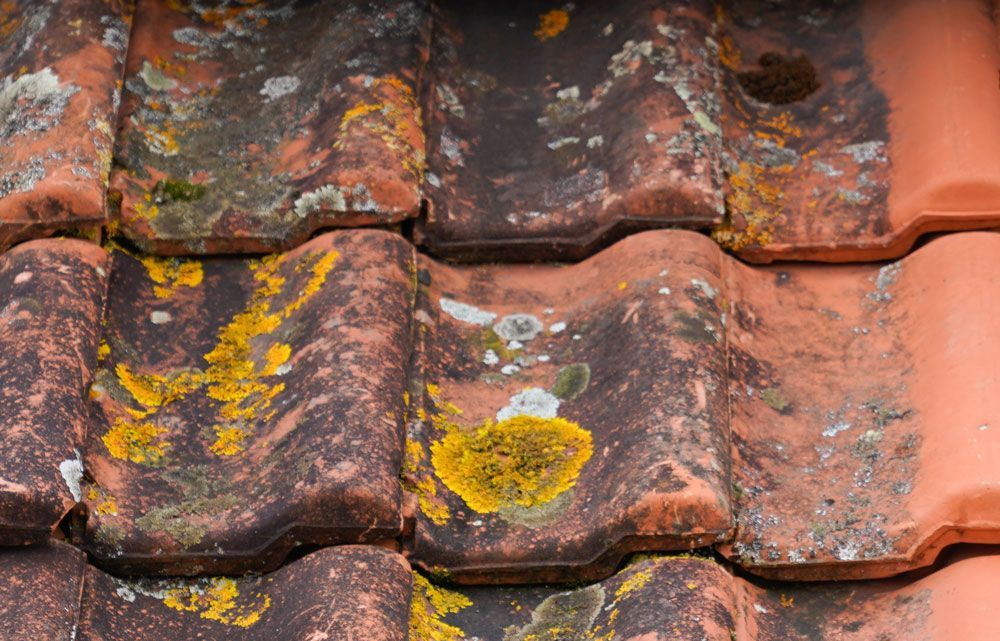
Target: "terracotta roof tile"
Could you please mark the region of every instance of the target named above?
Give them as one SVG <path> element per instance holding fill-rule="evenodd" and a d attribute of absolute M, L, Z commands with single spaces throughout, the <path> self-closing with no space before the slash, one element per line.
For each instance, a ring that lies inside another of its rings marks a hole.
<path fill-rule="evenodd" d="M 86 421 L 85 388 L 93 378 L 108 262 L 105 253 L 98 247 L 78 240 L 45 240 L 28 242 L 0 255 L 0 439 L 3 443 L 3 453 L 0 457 L 0 546 L 46 540 L 58 522 L 80 499 L 80 482 L 83 470 L 80 452 Z"/>
<path fill-rule="evenodd" d="M 805 259 L 848 261 L 893 258 L 904 254 L 920 234 L 933 231 L 996 227 L 1000 210 L 1000 102 L 997 98 L 997 69 L 1000 65 L 995 26 L 990 10 L 975 0 L 952 2 L 933 0 L 880 2 L 874 0 L 840 3 L 806 2 L 791 6 L 758 1 L 727 3 L 719 22 L 723 65 L 726 197 L 730 223 L 717 232 L 718 238 L 750 260 Z M 790 64 L 800 55 L 805 56 L 819 86 L 807 98 L 781 105 L 755 98 L 740 83 L 754 85 L 749 74 L 767 72 L 787 83 L 777 87 L 806 87 L 808 74 Z"/>
<path fill-rule="evenodd" d="M 569 589 L 543 586 L 463 588 L 451 594 L 452 611 L 440 613 L 439 624 L 447 627 L 453 638 L 474 638 L 489 641 L 516 639 L 654 639 L 669 638 L 714 641 L 813 641 L 820 638 L 859 641 L 894 639 L 925 639 L 929 641 L 997 638 L 1000 626 L 992 613 L 1000 587 L 995 575 L 1000 569 L 1000 556 L 981 556 L 959 560 L 921 579 L 809 585 L 754 584 L 733 576 L 722 567 L 705 559 L 668 557 L 640 559 L 604 582 Z M 419 582 L 414 599 L 421 599 Z"/>
<path fill-rule="evenodd" d="M 294 247 L 319 227 L 393 223 L 419 212 L 424 161 L 424 140 L 416 94 L 419 71 L 425 57 L 429 14 L 421 0 L 403 0 L 382 4 L 343 0 L 337 2 L 195 4 L 178 11 L 165 2 L 143 0 L 139 5 L 126 71 L 126 89 L 112 187 L 122 192 L 121 231 L 144 249 L 170 253 L 270 251 Z"/>
<path fill-rule="evenodd" d="M 408 566 L 400 555 L 375 547 L 352 546 L 319 550 L 269 575 L 234 578 L 175 579 L 117 578 L 85 565 L 85 554 L 67 545 L 54 543 L 46 546 L 0 551 L 0 639 L 45 641 L 158 641 L 163 639 L 248 640 L 297 639 L 354 639 L 358 641 L 405 641 L 412 581 Z"/>
<path fill-rule="evenodd" d="M 48 235 L 60 228 L 96 227 L 103 223 L 105 194 L 111 162 L 114 123 L 130 23 L 129 3 L 109 3 L 96 0 L 66 0 L 41 4 L 27 0 L 8 0 L 0 6 L 0 142 L 0 250 L 18 241 Z"/>
<path fill-rule="evenodd" d="M 91 394 L 94 402 L 86 449 L 87 469 L 94 483 L 84 488 L 90 512 L 85 547 L 106 565 L 130 571 L 178 573 L 236 571 L 277 565 L 295 542 L 318 544 L 377 540 L 398 535 L 401 527 L 399 473 L 402 457 L 403 392 L 411 339 L 413 249 L 398 236 L 376 231 L 327 233 L 288 253 L 259 260 L 212 258 L 202 261 L 135 257 L 123 251 L 114 251 L 102 357 Z"/>
<path fill-rule="evenodd" d="M 608 575 L 627 551 L 700 547 L 726 538 L 731 531 L 725 356 L 721 301 L 720 250 L 707 238 L 690 233 L 650 233 L 630 237 L 591 259 L 575 266 L 502 266 L 454 268 L 422 260 L 425 277 L 421 333 L 422 387 L 411 390 L 420 409 L 410 433 L 408 483 L 421 498 L 412 557 L 427 568 L 442 567 L 466 581 L 561 580 Z"/>
<path fill-rule="evenodd" d="M 426 100 L 428 151 L 428 216 L 420 237 L 433 251 L 467 258 L 498 257 L 581 256 L 631 229 L 670 225 L 706 227 L 718 221 L 722 208 L 719 168 L 721 147 L 717 85 L 718 63 L 713 40 L 712 3 L 700 1 L 667 5 L 643 1 L 618 4 L 583 2 L 545 12 L 536 4 L 506 5 L 437 1 Z"/>

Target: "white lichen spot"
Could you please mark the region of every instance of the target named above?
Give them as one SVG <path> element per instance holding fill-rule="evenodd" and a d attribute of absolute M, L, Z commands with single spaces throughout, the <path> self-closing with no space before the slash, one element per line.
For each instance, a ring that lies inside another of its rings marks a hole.
<path fill-rule="evenodd" d="M 545 363 L 550 361 L 551 359 L 549 355 L 545 354 L 541 354 L 537 356 L 537 361 L 540 362 Z"/>
<path fill-rule="evenodd" d="M 669 287 L 661 287 L 658 291 L 659 294 L 663 295 L 667 295 L 671 294 L 671 291 Z"/>
<path fill-rule="evenodd" d="M 575 136 L 569 136 L 547 143 L 547 147 L 551 150 L 557 150 L 567 145 L 576 144 L 580 142 L 580 138 Z"/>
<path fill-rule="evenodd" d="M 566 322 L 560 321 L 555 323 L 554 323 L 549 326 L 549 331 L 552 333 L 559 333 L 565 330 L 567 326 Z"/>
<path fill-rule="evenodd" d="M 143 62 L 142 68 L 139 73 L 140 77 L 149 88 L 155 91 L 168 91 L 173 89 L 177 86 L 177 82 L 167 76 L 159 69 L 154 66 L 147 60 Z"/>
<path fill-rule="evenodd" d="M 509 364 L 501 367 L 501 373 L 507 376 L 511 376 L 519 372 L 521 368 L 517 365 L 513 364 Z"/>
<path fill-rule="evenodd" d="M 74 449 L 75 459 L 66 459 L 59 464 L 59 470 L 74 500 L 78 502 L 82 501 L 82 496 L 81 485 L 84 473 L 84 468 L 80 452 Z"/>
<path fill-rule="evenodd" d="M 503 421 L 518 416 L 531 416 L 541 418 L 556 418 L 561 401 L 556 396 L 541 388 L 529 388 L 512 396 L 508 405 L 497 412 L 496 417 L 497 421 Z"/>
<path fill-rule="evenodd" d="M 153 324 L 160 325 L 165 324 L 171 321 L 172 319 L 171 313 L 159 310 L 157 310 L 150 313 L 150 320 Z"/>
<path fill-rule="evenodd" d="M 464 160 L 458 140 L 446 126 L 442 131 L 440 138 L 440 149 L 442 154 L 453 164 L 459 166 L 464 166 Z"/>
<path fill-rule="evenodd" d="M 466 323 L 483 326 L 490 326 L 496 318 L 496 314 L 482 310 L 472 305 L 456 301 L 442 296 L 439 301 L 440 308 L 455 319 Z"/>
<path fill-rule="evenodd" d="M 31 280 L 34 274 L 30 271 L 24 271 L 17 274 L 14 279 L 14 284 L 22 284 L 27 282 Z"/>
<path fill-rule="evenodd" d="M 722 132 L 720 127 L 703 111 L 694 111 L 693 116 L 696 123 L 705 131 L 715 136 L 721 136 Z"/>
<path fill-rule="evenodd" d="M 705 295 L 711 299 L 713 299 L 718 295 L 718 291 L 710 285 L 705 280 L 697 278 L 692 278 L 690 281 L 691 285 L 702 291 Z"/>
<path fill-rule="evenodd" d="M 494 350 L 488 349 L 485 353 L 483 359 L 483 364 L 489 366 L 493 366 L 499 363 L 500 361 L 499 357 Z"/>
<path fill-rule="evenodd" d="M 507 348 L 509 350 L 519 350 L 523 348 L 524 344 L 520 341 L 516 340 L 508 341 Z"/>
<path fill-rule="evenodd" d="M 985 431 L 989 429 L 989 425 L 987 424 L 981 424 L 983 425 L 979 425 L 977 429 L 980 431 Z"/>
<path fill-rule="evenodd" d="M 497 335 L 507 341 L 530 341 L 540 332 L 545 328 L 539 319 L 533 315 L 527 314 L 519 313 L 505 316 L 493 328 Z"/>
<path fill-rule="evenodd" d="M 658 140 L 656 134 L 650 133 L 646 133 L 645 136 L 645 140 L 649 143 L 654 143 Z"/>
<path fill-rule="evenodd" d="M 827 428 L 823 430 L 822 435 L 829 438 L 835 437 L 839 433 L 849 429 L 852 427 L 852 423 L 848 422 L 839 422 L 828 426 Z"/>
<path fill-rule="evenodd" d="M 121 584 L 116 589 L 116 594 L 121 598 L 127 602 L 131 603 L 135 602 L 137 596 L 135 592 L 129 586 Z"/>
<path fill-rule="evenodd" d="M 560 90 L 556 92 L 556 97 L 561 100 L 575 100 L 579 99 L 580 95 L 579 87 L 574 85 Z"/>
<path fill-rule="evenodd" d="M 268 101 L 276 99 L 294 92 L 298 89 L 301 83 L 298 77 L 289 75 L 268 78 L 265 82 L 263 88 L 258 92 L 265 97 Z"/>
<path fill-rule="evenodd" d="M 333 185 L 327 184 L 313 191 L 304 193 L 294 201 L 294 211 L 299 217 L 304 218 L 310 214 L 321 211 L 347 212 L 347 204 L 341 188 Z"/>
<path fill-rule="evenodd" d="M 431 172 L 426 172 L 425 177 L 426 181 L 432 186 L 436 188 L 440 188 L 441 184 L 440 179 L 437 175 Z"/>
<path fill-rule="evenodd" d="M 602 146 L 604 143 L 604 139 L 602 135 L 596 135 L 589 138 L 586 143 L 587 147 L 591 149 Z"/>
<path fill-rule="evenodd" d="M 0 84 L 0 140 L 6 140 L 14 136 L 34 132 L 46 131 L 56 125 L 67 106 L 70 98 L 79 91 L 79 87 L 69 84 L 61 88 L 59 78 L 49 67 L 34 73 L 26 73 L 16 77 L 7 75 Z"/>
<path fill-rule="evenodd" d="M 885 142 L 876 140 L 846 145 L 840 149 L 840 153 L 850 155 L 856 163 L 860 163 L 873 161 L 886 162 L 887 160 L 884 154 L 884 150 Z"/>
<path fill-rule="evenodd" d="M 614 31 L 614 23 L 608 23 L 602 30 L 602 35 L 606 37 L 611 35 Z"/>

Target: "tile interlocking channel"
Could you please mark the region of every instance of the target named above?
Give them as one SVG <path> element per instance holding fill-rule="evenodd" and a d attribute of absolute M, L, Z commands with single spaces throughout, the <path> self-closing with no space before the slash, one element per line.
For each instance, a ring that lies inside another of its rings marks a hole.
<path fill-rule="evenodd" d="M 640 557 L 602 582 L 579 586 L 461 587 L 437 585 L 412 572 L 403 556 L 377 547 L 347 546 L 316 551 L 269 575 L 191 579 L 116 578 L 88 565 L 82 552 L 62 543 L 0 550 L 0 639 L 43 641 L 158 641 L 162 639 L 349 641 L 484 641 L 657 639 L 664 638 L 716 641 L 782 641 L 918 639 L 941 641 L 996 638 L 1000 629 L 993 611 L 1000 594 L 1000 556 L 968 554 L 953 559 L 934 574 L 915 578 L 815 585 L 755 583 L 736 577 L 713 561 L 695 557 Z"/>
<path fill-rule="evenodd" d="M 13 151 L 0 157 L 0 247 L 68 228 L 107 226 L 149 252 L 177 254 L 290 250 L 320 228 L 393 224 L 416 217 L 415 237 L 434 254 L 467 260 L 581 258 L 640 228 L 674 226 L 711 230 L 718 241 L 748 260 L 807 259 L 850 261 L 899 257 L 925 232 L 996 227 L 1000 206 L 1000 101 L 995 84 L 1000 57 L 992 8 L 982 0 L 861 1 L 778 4 L 767 2 L 579 2 L 565 7 L 502 3 L 404 0 L 376 5 L 359 1 L 207 4 L 141 0 L 133 20 L 129 2 L 17 0 L 0 8 L 1 142 Z"/>
<path fill-rule="evenodd" d="M 260 259 L 216 258 L 203 260 L 152 258 L 74 240 L 32 240 L 0 256 L 0 357 L 4 359 L 0 428 L 8 455 L 0 458 L 2 542 L 15 545 L 44 539 L 66 511 L 82 501 L 89 518 L 74 535 L 105 568 L 130 572 L 201 574 L 275 568 L 295 543 L 320 545 L 400 538 L 414 563 L 464 583 L 591 580 L 608 577 L 626 553 L 714 545 L 745 569 L 771 578 L 820 579 L 886 576 L 932 563 L 941 547 L 957 542 L 995 542 L 1000 538 L 998 429 L 995 292 L 1000 236 L 978 232 L 942 237 L 892 265 L 749 267 L 727 256 L 708 238 L 687 231 L 657 231 L 634 235 L 579 265 L 447 266 L 417 254 L 404 239 L 384 231 L 350 230 L 325 234 L 289 253 Z"/>

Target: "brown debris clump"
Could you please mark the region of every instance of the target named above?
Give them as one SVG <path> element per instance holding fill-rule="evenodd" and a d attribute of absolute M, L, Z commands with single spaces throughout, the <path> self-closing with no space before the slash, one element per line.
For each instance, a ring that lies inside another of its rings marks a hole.
<path fill-rule="evenodd" d="M 759 69 L 738 73 L 738 80 L 743 90 L 755 99 L 762 102 L 779 105 L 793 103 L 804 99 L 814 92 L 820 87 L 815 68 L 806 56 L 802 55 L 792 58 L 788 58 L 776 52 L 765 52 L 758 59 Z"/>

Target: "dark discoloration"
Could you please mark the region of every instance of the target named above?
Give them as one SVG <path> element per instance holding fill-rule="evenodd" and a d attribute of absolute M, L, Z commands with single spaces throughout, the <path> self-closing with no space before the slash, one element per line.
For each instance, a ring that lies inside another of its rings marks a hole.
<path fill-rule="evenodd" d="M 23 240 L 49 235 L 63 227 L 98 227 L 104 220 L 104 194 L 108 184 L 115 113 L 131 15 L 131 3 L 108 3 L 95 0 L 66 0 L 44 3 L 21 0 L 4 3 L 0 10 L 0 135 L 0 251 Z"/>
<path fill-rule="evenodd" d="M 892 150 L 889 138 L 889 101 L 874 79 L 871 61 L 866 57 L 862 0 L 846 0 L 837 2 L 771 3 L 762 1 L 726 3 L 720 17 L 721 58 L 723 63 L 725 160 L 727 220 L 714 234 L 721 243 L 750 258 L 773 258 L 786 249 L 878 238 L 889 231 L 888 201 Z M 772 81 L 775 70 L 789 71 L 789 64 L 797 68 L 795 85 Z M 791 53 L 777 62 L 772 54 L 775 50 Z M 763 70 L 753 64 L 758 61 L 776 63 Z M 757 94 L 765 89 L 780 96 Z"/>
<path fill-rule="evenodd" d="M 85 426 L 85 385 L 93 378 L 108 264 L 106 252 L 94 245 L 74 240 L 31 241 L 0 255 L 0 440 L 3 444 L 3 455 L 0 459 L 0 544 L 11 545 L 44 540 L 77 500 L 64 476 L 78 483 L 83 467 L 79 460 Z"/>
<path fill-rule="evenodd" d="M 62 641 L 73 638 L 72 633 L 77 624 L 87 556 L 78 550 L 64 544 L 53 542 L 30 547 L 0 549 L 0 637 L 11 640 Z"/>
<path fill-rule="evenodd" d="M 322 227 L 393 223 L 418 214 L 424 168 L 423 130 L 416 92 L 426 50 L 428 18 L 426 3 L 420 0 L 376 4 L 343 0 L 329 3 L 269 2 L 180 5 L 178 11 L 161 2 L 141 2 L 126 70 L 126 88 L 113 184 L 125 196 L 120 216 L 122 232 L 144 249 L 175 254 L 271 251 L 293 247 Z M 185 184 L 184 198 L 159 198 L 157 189 L 167 181 Z"/>
<path fill-rule="evenodd" d="M 137 257 L 115 250 L 102 361 L 97 377 L 87 443 L 88 470 L 94 478 L 86 497 L 90 512 L 85 543 L 100 564 L 130 571 L 180 573 L 256 569 L 275 566 L 294 543 L 325 544 L 377 540 L 398 535 L 401 526 L 398 472 L 402 457 L 402 397 L 411 345 L 412 248 L 395 235 L 367 231 L 324 234 L 289 254 L 257 261 L 221 258 L 181 262 Z"/>
<path fill-rule="evenodd" d="M 511 260 L 585 256 L 632 230 L 671 225 L 706 227 L 719 219 L 722 205 L 718 168 L 720 148 L 717 68 L 711 3 L 697 1 L 671 4 L 577 2 L 564 14 L 568 21 L 561 32 L 545 39 L 535 34 L 545 7 L 531 3 L 448 2 L 437 3 L 425 107 L 428 118 L 428 217 L 418 228 L 421 240 L 434 252 L 464 259 L 499 257 Z"/>

